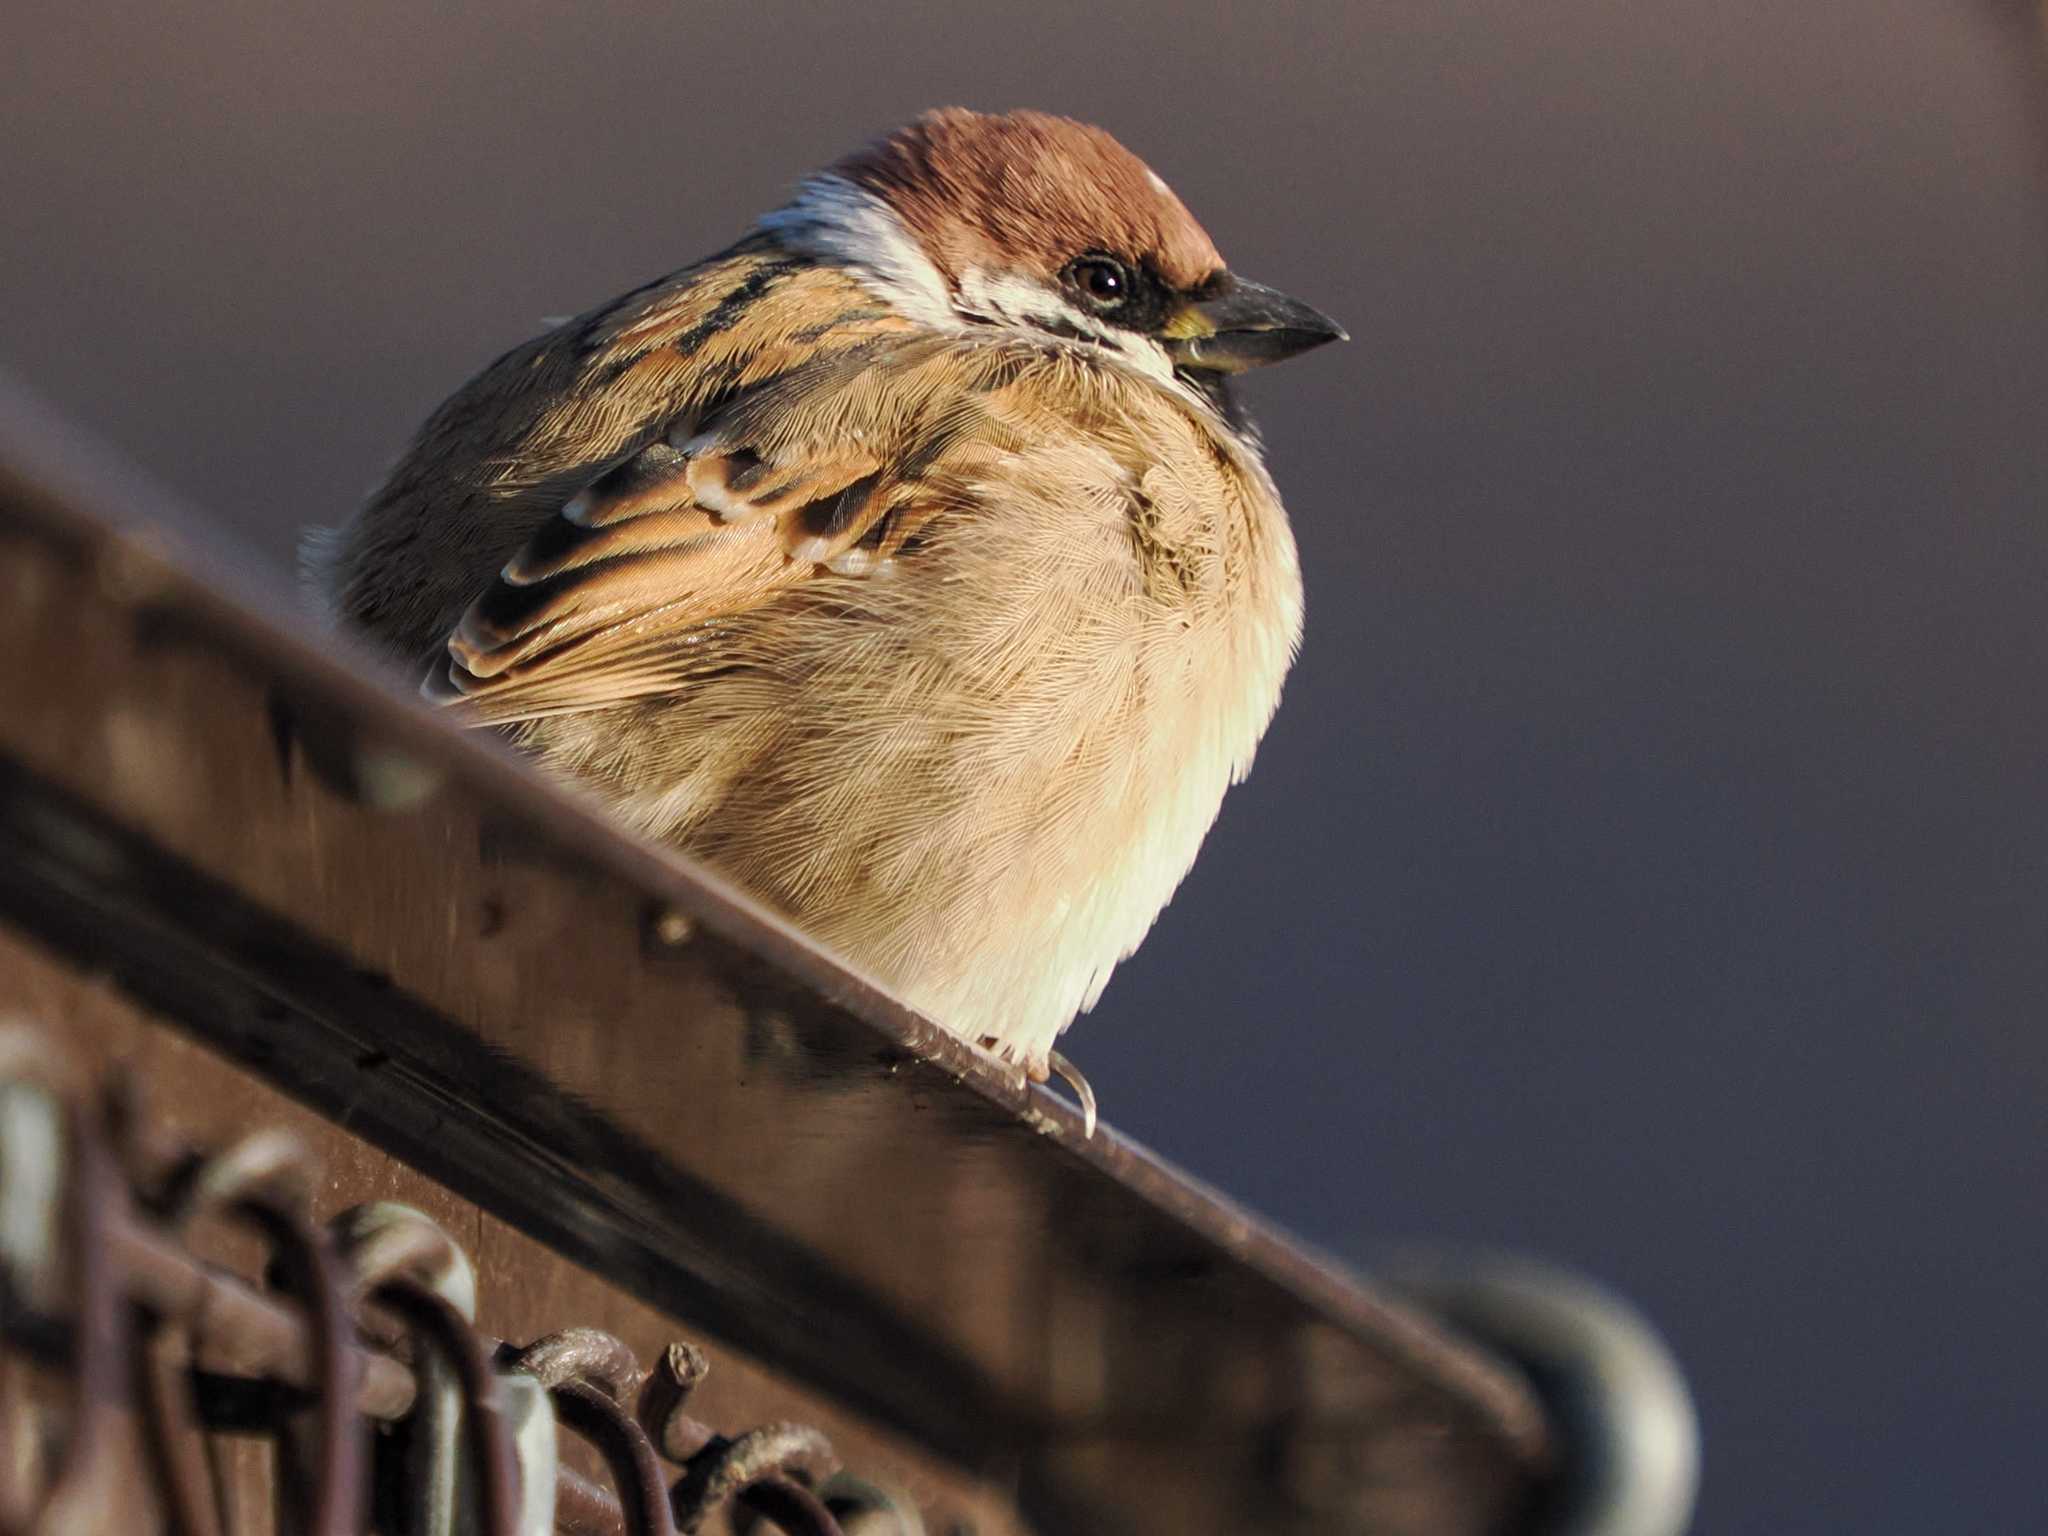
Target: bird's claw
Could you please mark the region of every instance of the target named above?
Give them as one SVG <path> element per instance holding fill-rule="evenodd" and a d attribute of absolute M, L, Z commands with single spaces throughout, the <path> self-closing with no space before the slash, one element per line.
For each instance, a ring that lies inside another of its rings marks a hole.
<path fill-rule="evenodd" d="M 1093 1089 L 1078 1068 L 1059 1051 L 1053 1050 L 1048 1053 L 1048 1063 L 1052 1072 L 1058 1075 L 1075 1093 L 1082 1114 L 1084 1139 L 1092 1139 L 1098 1122 L 1097 1100 Z"/>

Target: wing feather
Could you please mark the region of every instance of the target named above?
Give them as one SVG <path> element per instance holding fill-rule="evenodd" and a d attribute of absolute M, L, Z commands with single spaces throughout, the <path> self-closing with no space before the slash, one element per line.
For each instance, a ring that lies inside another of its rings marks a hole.
<path fill-rule="evenodd" d="M 945 337 L 861 335 L 851 343 L 816 354 L 667 425 L 660 435 L 571 494 L 504 566 L 458 622 L 423 690 L 476 724 L 504 724 L 572 711 L 604 709 L 675 689 L 704 665 L 703 638 L 719 624 L 826 570 L 860 576 L 896 557 L 944 497 L 933 486 L 934 469 L 978 439 L 1002 436 L 985 401 L 1010 376 Z"/>

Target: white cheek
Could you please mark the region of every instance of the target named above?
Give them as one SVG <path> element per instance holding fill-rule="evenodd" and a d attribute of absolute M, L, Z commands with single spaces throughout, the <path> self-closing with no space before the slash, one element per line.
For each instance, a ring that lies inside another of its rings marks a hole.
<path fill-rule="evenodd" d="M 999 324 L 1041 332 L 1059 340 L 1072 341 L 1076 331 L 1116 355 L 1121 361 L 1158 380 L 1171 382 L 1174 365 L 1162 347 L 1150 339 L 1110 325 L 1070 304 L 1062 295 L 1035 280 L 1010 273 L 993 273 L 974 267 L 962 276 L 957 303 L 962 311 Z"/>
<path fill-rule="evenodd" d="M 892 209 L 878 196 L 828 173 L 807 181 L 791 204 L 766 216 L 760 225 L 789 248 L 847 268 L 896 312 L 937 329 L 958 329 L 971 318 L 1070 342 L 1078 332 L 1114 354 L 1122 363 L 1165 383 L 1174 380 L 1172 361 L 1156 342 L 1104 323 L 1040 281 L 1014 273 L 969 269 L 955 294 Z"/>
<path fill-rule="evenodd" d="M 1057 296 L 1038 283 L 1010 273 L 992 273 L 979 268 L 970 268 L 962 275 L 957 301 L 959 309 L 989 320 L 1022 326 L 1045 327 L 1058 324 L 1071 325 L 1095 335 L 1095 326 L 1088 324 Z"/>
<path fill-rule="evenodd" d="M 1119 357 L 1140 371 L 1164 383 L 1176 382 L 1173 361 L 1161 345 L 1149 338 L 1127 334 L 1123 339 L 1111 344 Z"/>

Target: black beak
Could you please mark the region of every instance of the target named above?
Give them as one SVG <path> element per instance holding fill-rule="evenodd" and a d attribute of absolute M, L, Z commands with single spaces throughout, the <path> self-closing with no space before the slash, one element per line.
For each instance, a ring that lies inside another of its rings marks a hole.
<path fill-rule="evenodd" d="M 1280 361 L 1331 341 L 1350 339 L 1341 326 L 1315 309 L 1279 291 L 1226 273 L 1212 282 L 1167 322 L 1159 336 L 1178 367 L 1234 373 Z"/>

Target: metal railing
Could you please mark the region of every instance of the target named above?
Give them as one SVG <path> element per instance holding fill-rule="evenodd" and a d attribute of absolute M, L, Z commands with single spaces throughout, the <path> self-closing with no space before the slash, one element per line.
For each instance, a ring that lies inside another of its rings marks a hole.
<path fill-rule="evenodd" d="M 105 1528 L 120 1502 L 145 1488 L 173 1536 L 228 1536 L 215 1436 L 261 1432 L 278 1442 L 280 1526 L 310 1536 L 353 1536 L 370 1520 L 394 1536 L 524 1536 L 553 1529 L 582 1536 L 689 1536 L 731 1506 L 794 1536 L 842 1536 L 833 1510 L 894 1517 L 903 1536 L 919 1527 L 873 1486 L 842 1477 L 826 1437 L 807 1426 L 777 1422 L 728 1438 L 690 1416 L 689 1397 L 709 1366 L 697 1346 L 676 1341 L 649 1372 L 617 1337 L 593 1328 L 569 1328 L 518 1347 L 482 1336 L 471 1324 L 476 1285 L 466 1255 L 421 1211 L 390 1204 L 349 1209 L 322 1226 L 310 1214 L 315 1171 L 290 1135 L 263 1130 L 218 1153 L 168 1146 L 152 1137 L 133 1092 L 81 1093 L 47 1037 L 17 1026 L 0 1031 L 0 1469 L 0 1533 L 61 1533 Z M 187 1233 L 218 1217 L 252 1227 L 271 1254 L 265 1290 L 189 1251 Z M 558 1461 L 557 1428 L 588 1440 L 611 1472 L 608 1489 Z M 31 1402 L 21 1388 L 25 1359 L 54 1374 L 62 1401 Z M 133 1441 L 113 1431 L 130 1418 L 140 1427 Z"/>

